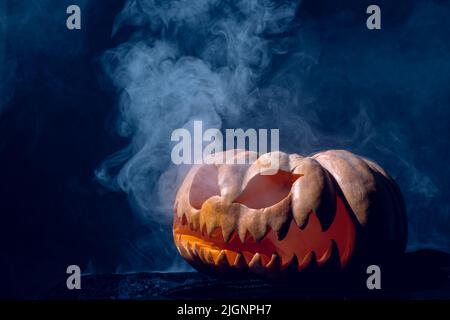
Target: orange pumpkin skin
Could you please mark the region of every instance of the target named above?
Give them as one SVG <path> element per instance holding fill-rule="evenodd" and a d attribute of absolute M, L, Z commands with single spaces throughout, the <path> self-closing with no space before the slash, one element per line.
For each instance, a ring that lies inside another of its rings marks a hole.
<path fill-rule="evenodd" d="M 180 187 L 175 200 L 173 230 L 174 242 L 181 256 L 198 270 L 230 274 L 250 271 L 268 277 L 278 277 L 288 274 L 301 274 L 303 270 L 312 268 L 340 271 L 352 261 L 363 255 L 374 261 L 398 255 L 404 251 L 406 244 L 406 215 L 401 194 L 395 183 L 384 170 L 372 161 L 343 150 L 332 150 L 318 153 L 310 157 L 279 152 L 279 171 L 273 175 L 262 175 L 269 154 L 264 155 L 248 165 L 250 157 L 256 155 L 244 150 L 231 150 L 219 155 L 232 153 L 235 160 L 244 158 L 246 164 L 230 164 L 196 165 L 191 168 Z"/>

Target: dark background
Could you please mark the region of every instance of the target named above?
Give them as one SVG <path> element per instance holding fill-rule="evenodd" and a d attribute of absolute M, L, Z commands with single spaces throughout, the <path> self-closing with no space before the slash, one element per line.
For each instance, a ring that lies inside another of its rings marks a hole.
<path fill-rule="evenodd" d="M 105 51 L 127 41 L 135 28 L 127 26 L 112 36 L 114 21 L 125 1 L 72 1 L 2 0 L 0 4 L 0 201 L 0 296 L 14 298 L 36 298 L 66 278 L 65 269 L 69 264 L 79 264 L 85 272 L 103 273 L 164 270 L 173 266 L 174 247 L 158 244 L 170 240 L 170 225 L 143 218 L 134 211 L 125 193 L 112 191 L 100 183 L 94 172 L 109 155 L 127 146 L 131 138 L 117 135 L 116 121 L 119 116 L 117 88 L 105 73 L 102 61 Z M 346 148 L 374 159 L 387 169 L 400 185 L 407 203 L 410 231 L 408 251 L 427 246 L 450 252 L 449 178 L 450 96 L 450 5 L 448 1 L 310 1 L 302 1 L 298 11 L 299 29 L 293 30 L 304 35 L 300 44 L 294 44 L 293 55 L 299 45 L 314 58 L 314 64 L 286 56 L 275 57 L 256 85 L 264 89 L 272 77 L 295 93 L 303 90 L 305 103 L 299 108 L 290 98 L 289 109 L 249 109 L 242 113 L 239 122 L 223 116 L 223 127 L 260 126 L 275 122 L 281 129 L 281 148 L 288 151 L 308 153 L 327 148 Z M 82 31 L 70 31 L 65 28 L 66 9 L 69 4 L 79 4 L 82 10 Z M 367 31 L 365 9 L 373 2 L 382 8 L 382 31 Z M 188 41 L 200 35 L 176 35 Z M 301 114 L 303 122 L 293 123 L 295 114 Z M 195 55 L 195 49 L 186 47 L 186 54 Z M 296 72 L 305 67 L 308 73 Z"/>

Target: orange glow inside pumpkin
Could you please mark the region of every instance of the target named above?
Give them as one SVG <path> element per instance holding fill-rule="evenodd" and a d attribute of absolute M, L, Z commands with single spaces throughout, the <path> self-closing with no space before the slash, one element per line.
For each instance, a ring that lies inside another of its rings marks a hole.
<path fill-rule="evenodd" d="M 216 261 L 220 252 L 224 249 L 229 265 L 233 264 L 239 251 L 248 265 L 255 253 L 261 254 L 263 266 L 269 262 L 273 253 L 280 257 L 282 270 L 288 266 L 295 255 L 298 260 L 298 267 L 299 271 L 305 268 L 309 263 L 314 252 L 319 266 L 325 263 L 331 255 L 332 243 L 335 242 L 339 255 L 339 259 L 342 267 L 346 265 L 354 249 L 355 243 L 355 228 L 348 211 L 341 198 L 337 196 L 336 214 L 333 222 L 327 230 L 323 231 L 315 212 L 312 212 L 304 229 L 300 229 L 293 219 L 285 237 L 280 241 L 276 233 L 268 227 L 266 235 L 257 243 L 248 232 L 243 244 L 235 231 L 228 243 L 224 241 L 220 227 L 213 230 L 209 237 L 204 230 L 191 230 L 184 216 L 180 218 L 175 214 L 173 230 L 176 245 L 184 244 L 191 247 L 195 244 L 198 250 L 203 254 L 207 253 Z"/>

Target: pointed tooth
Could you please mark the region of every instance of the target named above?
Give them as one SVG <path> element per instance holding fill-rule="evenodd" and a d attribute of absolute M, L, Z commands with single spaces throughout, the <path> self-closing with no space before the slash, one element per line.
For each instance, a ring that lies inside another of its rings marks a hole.
<path fill-rule="evenodd" d="M 184 239 L 184 237 L 180 236 L 180 240 L 179 241 L 180 245 L 184 247 L 184 249 L 188 250 L 186 248 L 187 240 Z"/>
<path fill-rule="evenodd" d="M 247 233 L 247 229 L 243 227 L 239 226 L 238 235 L 241 242 L 242 243 L 244 244 L 245 242 L 246 237 Z"/>
<path fill-rule="evenodd" d="M 314 206 L 309 203 L 313 197 L 306 197 L 307 202 L 302 198 L 305 198 L 305 191 L 301 190 L 304 183 L 309 179 L 309 175 L 305 173 L 305 176 L 298 181 L 298 182 L 294 184 L 291 190 L 292 194 L 292 209 L 293 217 L 298 227 L 302 229 L 306 226 L 308 217 L 312 211 L 313 207 Z M 303 171 L 302 166 L 300 166 L 294 170 L 294 172 L 299 171 Z M 311 189 L 304 188 L 309 192 L 307 193 L 311 193 Z M 318 198 L 317 195 L 314 195 L 314 198 Z"/>
<path fill-rule="evenodd" d="M 219 267 L 228 267 L 229 265 L 226 255 L 225 250 L 221 250 L 216 260 L 215 265 Z"/>
<path fill-rule="evenodd" d="M 206 250 L 205 248 L 201 246 L 199 250 L 199 256 L 202 261 L 206 263 L 208 262 L 206 256 Z"/>
<path fill-rule="evenodd" d="M 279 277 L 280 271 L 280 266 L 279 261 L 280 261 L 279 257 L 275 254 L 272 255 L 270 260 L 268 264 L 264 266 L 264 261 L 263 263 L 262 256 L 258 253 L 256 253 L 253 257 L 249 264 L 249 269 L 253 272 L 259 275 L 261 275 L 268 278 L 277 278 L 278 275 Z"/>
<path fill-rule="evenodd" d="M 238 231 L 240 239 L 244 243 L 247 232 L 251 234 L 254 240 L 258 242 L 265 236 L 267 228 L 267 222 L 262 218 L 262 215 L 250 214 L 252 215 L 245 215 L 240 218 Z"/>
<path fill-rule="evenodd" d="M 222 232 L 223 240 L 228 243 L 231 239 L 233 235 L 234 229 L 222 228 Z"/>
<path fill-rule="evenodd" d="M 206 260 L 203 254 L 203 247 L 200 246 L 196 248 L 197 250 L 197 256 L 202 262 L 206 263 Z"/>
<path fill-rule="evenodd" d="M 206 232 L 208 236 L 211 236 L 211 234 L 214 230 L 214 229 L 220 225 L 218 221 L 219 217 L 216 211 L 216 205 L 207 201 L 203 205 L 199 215 L 199 224 L 202 228 L 206 227 Z"/>
<path fill-rule="evenodd" d="M 253 215 L 248 217 L 244 220 L 245 219 L 241 219 L 242 224 L 247 224 L 247 228 L 248 232 L 252 235 L 255 241 L 258 242 L 266 235 L 267 228 L 267 224 L 266 220 L 261 218 L 263 216 L 261 215 Z"/>
<path fill-rule="evenodd" d="M 327 251 L 323 253 L 321 259 L 317 262 L 317 266 L 321 266 L 319 267 L 326 273 L 333 274 L 342 269 L 341 264 L 339 257 L 339 251 L 337 248 L 336 242 L 333 240 L 331 240 L 331 243 L 329 251 L 330 251 L 328 258 L 325 259 L 324 256 L 328 255 Z"/>
<path fill-rule="evenodd" d="M 307 216 L 299 219 L 295 219 L 297 226 L 302 230 L 304 230 L 308 224 L 309 219 L 310 215 L 313 212 L 309 212 Z"/>
<path fill-rule="evenodd" d="M 255 253 L 252 259 L 251 260 L 248 265 L 250 269 L 254 271 L 258 271 L 263 268 L 261 255 L 259 253 Z"/>
<path fill-rule="evenodd" d="M 285 238 L 289 231 L 291 224 L 291 219 L 289 218 L 282 226 L 277 229 L 271 228 L 276 232 L 277 236 L 277 239 L 281 241 L 282 240 Z"/>
<path fill-rule="evenodd" d="M 214 260 L 211 254 L 210 250 L 206 249 L 208 248 L 201 247 L 199 251 L 199 257 L 205 264 L 212 265 L 214 264 Z"/>
<path fill-rule="evenodd" d="M 333 250 L 333 246 L 331 241 L 330 240 L 330 244 L 328 248 L 327 249 L 317 261 L 317 264 L 320 266 L 327 262 L 331 255 Z"/>
<path fill-rule="evenodd" d="M 315 211 L 318 219 L 319 219 L 321 226 L 323 232 L 327 231 L 331 226 L 334 221 L 336 214 L 336 192 L 333 184 L 332 179 L 329 174 L 330 173 L 325 173 L 325 177 L 324 180 L 325 184 L 321 196 L 321 200 L 319 205 Z"/>
<path fill-rule="evenodd" d="M 275 279 L 280 275 L 281 268 L 280 267 L 280 259 L 278 255 L 274 253 L 271 257 L 270 261 L 264 266 L 262 266 L 264 263 L 261 258 L 254 266 L 252 266 L 251 270 L 256 273 L 265 277 Z"/>
<path fill-rule="evenodd" d="M 231 206 L 226 214 L 222 213 L 219 219 L 220 223 L 219 224 L 221 228 L 223 238 L 225 242 L 229 242 L 236 228 L 236 225 L 240 214 L 239 207 L 233 206 Z"/>
<path fill-rule="evenodd" d="M 207 224 L 205 214 L 204 215 L 202 210 L 199 215 L 199 231 L 204 235 L 207 228 Z"/>
<path fill-rule="evenodd" d="M 177 247 L 179 252 L 182 257 L 187 258 L 188 256 L 188 252 L 184 246 L 181 241 L 177 241 L 179 242 L 176 244 L 176 248 Z"/>
<path fill-rule="evenodd" d="M 210 250 L 204 249 L 207 251 L 205 257 L 209 263 L 210 264 L 214 264 L 215 262 Z"/>
<path fill-rule="evenodd" d="M 333 270 L 338 270 L 342 269 L 342 266 L 340 260 L 339 251 L 336 243 L 333 239 L 331 242 L 331 252 L 330 256 L 327 260 L 323 267 L 323 268 L 327 268 Z"/>
<path fill-rule="evenodd" d="M 272 229 L 272 231 L 276 233 L 279 240 L 282 240 L 286 235 L 289 230 L 291 224 L 292 218 L 291 202 L 290 197 L 286 197 L 288 198 L 282 200 L 278 205 L 277 203 L 276 209 L 272 208 L 267 208 L 263 210 L 263 215 L 265 215 L 264 221 L 267 221 L 268 226 Z"/>
<path fill-rule="evenodd" d="M 222 226 L 222 235 L 225 242 L 228 243 L 230 240 L 233 234 L 234 229 L 232 228 L 227 228 Z"/>
<path fill-rule="evenodd" d="M 185 245 L 185 247 L 190 257 L 193 259 L 196 257 L 191 248 L 191 246 L 189 242 L 187 241 Z"/>
<path fill-rule="evenodd" d="M 200 252 L 198 248 L 197 243 L 194 243 L 193 248 L 192 246 L 192 251 L 195 256 L 200 257 Z"/>
<path fill-rule="evenodd" d="M 266 268 L 270 271 L 276 272 L 280 270 L 281 263 L 280 259 L 278 255 L 274 253 L 275 254 L 272 254 L 270 261 L 267 263 Z"/>
<path fill-rule="evenodd" d="M 239 222 L 242 229 L 246 229 L 252 235 L 254 240 L 258 243 L 266 235 L 267 229 L 267 218 L 268 214 L 265 212 L 257 214 L 254 212 L 241 216 Z"/>
<path fill-rule="evenodd" d="M 298 264 L 298 271 L 300 271 L 306 268 L 310 264 L 313 259 L 314 255 L 315 256 L 314 252 L 310 251 L 309 253 L 304 256 Z"/>
<path fill-rule="evenodd" d="M 201 215 L 200 217 L 199 224 L 199 231 L 201 234 L 205 234 L 206 226 L 206 221 L 205 223 L 204 218 L 203 220 Z"/>
<path fill-rule="evenodd" d="M 294 254 L 289 257 L 289 255 L 287 256 L 283 256 L 282 260 L 281 258 L 280 268 L 283 270 L 285 270 L 291 262 L 295 255 Z"/>
<path fill-rule="evenodd" d="M 233 264 L 233 267 L 235 267 L 239 269 L 248 267 L 246 261 L 244 257 L 241 253 L 237 253 L 235 260 Z"/>
<path fill-rule="evenodd" d="M 185 221 L 187 226 L 190 227 L 192 226 L 192 217 L 189 213 L 185 212 L 183 212 L 183 216 L 184 216 L 186 221 Z"/>
<path fill-rule="evenodd" d="M 206 225 L 203 225 L 199 231 L 201 234 L 205 236 L 206 234 Z"/>
<path fill-rule="evenodd" d="M 335 198 L 336 192 L 333 179 L 329 172 L 315 159 L 309 158 L 305 158 L 298 162 L 296 167 L 293 173 L 304 173 L 303 177 L 297 180 L 292 189 L 292 209 L 294 218 L 298 226 L 302 229 L 306 226 L 308 219 L 312 212 L 316 212 L 322 227 L 322 231 L 328 229 L 334 219 L 336 199 Z"/>
<path fill-rule="evenodd" d="M 203 262 L 208 264 L 209 262 L 207 254 L 208 253 L 206 248 L 202 247 L 200 249 L 200 254 L 199 256 L 200 258 Z"/>
<path fill-rule="evenodd" d="M 261 226 L 259 227 L 253 227 L 249 228 L 249 231 L 253 237 L 256 242 L 258 242 L 262 240 L 266 234 L 267 230 L 267 226 Z"/>
<path fill-rule="evenodd" d="M 198 231 L 200 226 L 200 214 L 199 212 L 195 212 L 190 214 L 191 218 L 191 220 L 193 228 L 194 231 Z"/>
<path fill-rule="evenodd" d="M 215 223 L 207 223 L 206 226 L 206 232 L 209 237 L 211 237 L 211 235 L 215 228 L 217 227 Z"/>
<path fill-rule="evenodd" d="M 195 263 L 196 262 L 201 262 L 200 253 L 199 249 L 196 243 L 192 244 L 194 245 L 188 244 L 188 248 L 191 256 Z"/>
<path fill-rule="evenodd" d="M 182 241 L 181 244 L 183 246 L 189 257 L 192 257 L 190 248 L 188 244 L 190 242 L 186 241 L 183 243 Z"/>

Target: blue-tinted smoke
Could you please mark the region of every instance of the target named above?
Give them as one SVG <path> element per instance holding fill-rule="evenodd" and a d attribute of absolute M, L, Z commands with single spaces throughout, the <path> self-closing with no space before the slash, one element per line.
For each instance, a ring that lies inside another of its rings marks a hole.
<path fill-rule="evenodd" d="M 121 188 L 128 193 L 137 212 L 145 218 L 163 225 L 161 237 L 166 238 L 169 232 L 173 199 L 180 177 L 179 171 L 169 166 L 171 149 L 170 136 L 174 129 L 190 126 L 194 120 L 203 120 L 204 127 L 222 128 L 224 121 L 237 121 L 246 113 L 250 114 L 258 109 L 258 92 L 262 78 L 271 66 L 272 56 L 286 53 L 283 34 L 293 27 L 297 4 L 291 3 L 276 5 L 266 1 L 215 1 L 128 1 L 124 9 L 117 18 L 114 32 L 125 26 L 134 26 L 137 30 L 129 41 L 106 53 L 103 58 L 106 70 L 120 91 L 121 120 L 118 125 L 119 134 L 132 137 L 131 146 L 109 158 L 96 173 L 101 182 Z M 118 175 L 111 180 L 110 171 L 119 165 L 126 160 Z"/>

